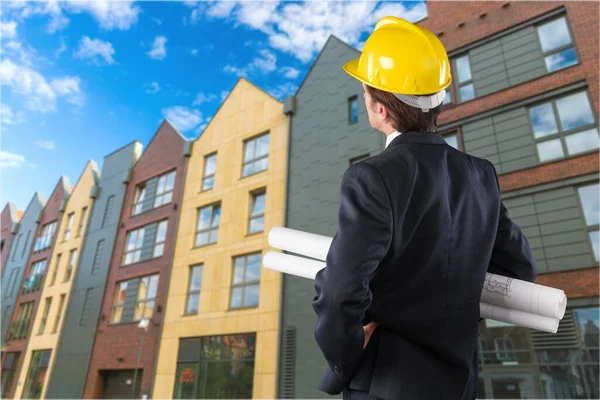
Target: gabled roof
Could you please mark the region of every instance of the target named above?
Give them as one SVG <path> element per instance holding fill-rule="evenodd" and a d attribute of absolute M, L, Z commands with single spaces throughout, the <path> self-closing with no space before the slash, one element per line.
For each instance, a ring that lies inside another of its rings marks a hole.
<path fill-rule="evenodd" d="M 91 169 L 91 173 L 93 174 L 94 183 L 97 184 L 99 180 L 100 174 L 98 170 L 98 167 L 95 161 L 91 160 L 89 160 L 86 164 L 79 177 L 72 189 L 73 190 L 77 187 L 84 175 L 88 169 L 88 168 Z"/>
<path fill-rule="evenodd" d="M 170 127 L 184 142 L 191 141 L 191 140 L 185 137 L 171 122 L 166 119 L 164 119 L 158 128 L 155 132 L 151 139 L 143 150 L 139 158 L 135 162 L 132 167 L 134 169 L 138 162 L 144 158 L 144 155 L 151 146 L 152 143 L 159 133 L 164 126 Z"/>

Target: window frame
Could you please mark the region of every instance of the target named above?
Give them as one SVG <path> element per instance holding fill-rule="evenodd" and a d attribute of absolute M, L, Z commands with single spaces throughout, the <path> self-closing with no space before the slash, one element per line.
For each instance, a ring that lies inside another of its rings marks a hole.
<path fill-rule="evenodd" d="M 266 198 L 267 192 L 266 187 L 264 187 L 250 192 L 250 201 L 248 213 L 247 234 L 248 236 L 257 234 L 264 233 L 264 228 L 266 212 Z M 252 213 L 257 197 L 262 195 L 264 198 L 264 208 L 262 214 L 252 215 Z M 251 231 L 250 229 L 252 225 L 252 221 L 262 218 L 263 222 L 263 229 L 259 231 Z"/>
<path fill-rule="evenodd" d="M 146 181 L 136 185 L 134 196 L 132 207 L 132 211 L 131 216 L 135 216 L 141 214 L 143 211 L 143 203 L 145 199 L 146 195 Z"/>
<path fill-rule="evenodd" d="M 595 129 L 600 134 L 598 127 L 598 118 L 594 109 L 592 100 L 589 93 L 588 87 L 578 89 L 541 101 L 532 103 L 525 106 L 529 125 L 532 134 L 538 162 L 538 165 L 543 164 L 551 163 L 576 157 L 599 151 L 599 147 L 574 154 L 570 154 L 566 142 L 566 137 L 590 130 Z M 557 101 L 580 93 L 584 93 L 589 104 L 594 122 L 564 131 L 563 126 L 558 110 Z M 557 132 L 552 134 L 543 136 L 538 138 L 535 135 L 535 131 L 531 114 L 531 109 L 544 105 L 550 103 L 557 129 Z M 549 142 L 556 139 L 560 140 L 563 156 L 542 161 L 538 147 L 539 143 Z"/>
<path fill-rule="evenodd" d="M 348 114 L 348 125 L 354 125 L 358 123 L 359 121 L 359 112 L 358 107 L 359 109 L 358 102 L 358 95 L 354 95 L 349 97 L 348 96 L 347 104 L 348 110 L 347 108 Z M 354 101 L 356 102 L 356 106 L 357 110 L 356 115 L 356 121 L 353 120 L 352 109 L 352 105 Z"/>
<path fill-rule="evenodd" d="M 113 295 L 113 299 L 111 303 L 111 306 L 109 320 L 109 324 L 117 324 L 121 323 L 122 318 L 127 295 L 127 290 L 130 280 L 126 280 L 120 281 L 116 283 L 115 291 Z M 121 291 L 121 286 L 125 285 L 123 289 L 122 288 L 124 295 L 123 302 L 117 305 L 116 302 L 119 298 Z M 119 321 L 114 320 L 117 309 L 120 309 Z"/>
<path fill-rule="evenodd" d="M 74 222 L 75 212 L 72 212 L 68 214 L 67 218 L 67 222 L 64 233 L 63 237 L 63 241 L 66 241 L 70 239 L 73 225 Z"/>
<path fill-rule="evenodd" d="M 187 287 L 186 298 L 184 306 L 184 315 L 186 316 L 199 314 L 200 304 L 200 296 L 201 292 L 202 280 L 204 270 L 204 266 L 203 262 L 198 264 L 190 265 L 188 273 L 188 283 Z M 192 284 L 193 273 L 197 267 L 200 272 L 200 287 L 196 290 L 191 290 Z M 198 296 L 198 309 L 194 312 L 189 312 L 189 301 L 192 296 Z"/>
<path fill-rule="evenodd" d="M 476 90 L 474 84 L 473 72 L 472 71 L 469 51 L 461 55 L 453 56 L 452 61 L 452 65 L 453 69 L 456 73 L 456 77 L 457 79 L 453 81 L 456 86 L 456 96 L 452 98 L 453 102 L 449 104 L 462 104 L 477 99 L 477 95 Z M 468 60 L 468 62 L 471 78 L 462 82 L 459 81 L 459 77 L 457 64 L 457 60 L 466 57 Z M 473 98 L 467 100 L 463 100 L 460 91 L 461 88 L 469 85 L 473 85 Z"/>
<path fill-rule="evenodd" d="M 561 15 L 549 18 L 534 25 L 536 31 L 536 35 L 542 57 L 546 71 L 546 75 L 561 71 L 580 64 L 580 59 L 573 33 L 566 13 Z M 543 50 L 542 41 L 539 32 L 540 27 L 559 20 L 564 19 L 571 42 L 569 44 L 563 45 L 550 50 L 545 51 Z M 575 53 L 576 61 L 574 64 L 558 69 L 550 71 L 546 62 L 546 59 L 550 56 L 568 49 L 572 47 Z"/>
<path fill-rule="evenodd" d="M 256 175 L 266 171 L 269 169 L 269 157 L 271 149 L 270 132 L 271 131 L 267 131 L 249 138 L 243 140 L 242 153 L 241 178 L 245 178 L 247 177 Z M 246 146 L 251 142 L 258 142 L 258 140 L 265 136 L 269 136 L 269 146 L 267 154 L 256 158 L 256 151 L 257 147 L 255 143 L 254 149 L 253 156 L 249 161 L 245 159 L 246 151 Z M 267 167 L 263 170 L 257 171 L 250 174 L 244 175 L 244 169 L 247 165 L 255 163 L 264 159 L 268 160 L 267 161 Z"/>
<path fill-rule="evenodd" d="M 169 220 L 165 219 L 158 222 L 157 223 L 156 233 L 153 248 L 152 258 L 158 258 L 164 256 L 164 249 L 166 244 L 168 229 L 168 225 Z M 164 232 L 164 237 L 159 243 L 159 235 L 160 229 L 163 224 L 165 225 Z M 157 248 L 162 245 L 160 255 L 156 255 Z"/>
<path fill-rule="evenodd" d="M 600 182 L 596 181 L 594 182 L 587 182 L 580 185 L 575 186 L 577 194 L 578 204 L 580 208 L 581 214 L 582 219 L 585 225 L 586 233 L 588 244 L 592 257 L 596 263 L 600 262 L 600 250 L 599 255 L 597 258 L 596 256 L 591 238 L 590 237 L 590 233 L 600 231 L 600 223 L 588 225 L 585 216 L 585 209 L 582 197 L 580 193 L 580 189 L 593 186 L 597 186 L 600 191 Z"/>
<path fill-rule="evenodd" d="M 84 206 L 82 209 L 79 223 L 78 227 L 77 236 L 75 237 L 81 237 L 82 234 L 85 227 L 85 224 L 87 217 L 88 206 Z"/>
<path fill-rule="evenodd" d="M 133 308 L 133 318 L 131 322 L 135 322 L 140 321 L 143 319 L 151 319 L 153 316 L 154 310 L 156 306 L 156 300 L 158 291 L 159 277 L 159 273 L 154 273 L 156 274 L 146 275 L 141 277 L 133 278 L 138 280 L 138 289 L 134 303 Z M 140 299 L 140 295 L 141 283 L 143 279 L 148 279 L 147 292 L 149 292 L 151 282 L 154 277 L 156 278 L 156 290 L 153 297 L 147 297 Z M 147 303 L 153 302 L 151 311 L 152 311 L 151 315 L 147 318 L 144 317 L 146 309 Z M 140 318 L 136 318 L 138 306 L 143 303 L 144 305 L 141 312 Z"/>
<path fill-rule="evenodd" d="M 51 307 L 53 301 L 53 297 L 49 296 L 45 298 L 44 308 L 41 317 L 40 324 L 37 335 L 41 335 L 44 334 L 45 329 L 47 325 L 47 322 Z"/>
<path fill-rule="evenodd" d="M 142 249 L 145 236 L 146 225 L 133 229 L 127 232 L 126 237 L 125 244 L 123 252 L 123 257 L 121 261 L 121 266 L 126 266 L 135 264 L 141 261 Z M 131 249 L 128 249 L 129 244 L 131 235 L 135 232 L 136 233 L 135 246 L 139 243 L 139 247 L 135 247 Z M 128 263 L 127 260 L 127 256 L 133 253 L 133 261 Z M 142 231 L 141 240 L 139 239 L 140 235 Z M 139 252 L 139 255 L 136 260 L 136 256 Z"/>
<path fill-rule="evenodd" d="M 56 279 L 58 274 L 58 272 L 62 258 L 62 253 L 58 253 L 56 257 L 55 265 L 52 273 L 50 281 L 48 286 L 52 286 L 56 283 Z"/>
<path fill-rule="evenodd" d="M 77 262 L 78 250 L 76 247 L 75 249 L 71 249 L 69 252 L 69 256 L 68 263 L 65 270 L 65 274 L 63 278 L 63 283 L 69 282 L 72 276 L 73 270 L 75 269 Z"/>
<path fill-rule="evenodd" d="M 60 296 L 59 303 L 57 311 L 55 318 L 53 329 L 51 333 L 54 334 L 58 332 L 59 331 L 60 321 L 61 321 L 64 310 L 66 298 L 66 294 L 61 294 Z"/>
<path fill-rule="evenodd" d="M 215 151 L 204 156 L 203 170 L 202 177 L 202 182 L 200 192 L 208 191 L 214 189 L 216 174 L 216 164 L 218 160 L 217 154 L 219 153 Z M 207 169 L 208 161 L 210 157 L 215 157 L 215 171 L 211 174 L 207 175 L 206 173 Z M 211 178 L 213 178 L 213 183 L 211 187 L 209 188 L 205 188 L 205 181 Z"/>
<path fill-rule="evenodd" d="M 173 200 L 174 189 L 175 189 L 177 175 L 176 174 L 176 169 L 172 170 L 158 176 L 157 181 L 156 190 L 153 203 L 153 209 L 161 207 L 170 204 Z M 167 185 L 171 176 L 172 176 L 173 182 L 172 186 L 169 190 Z M 164 185 L 160 185 L 161 179 L 164 179 L 163 184 Z M 161 199 L 160 204 L 157 204 L 159 199 Z M 169 197 L 168 201 L 165 201 L 165 198 Z"/>
<path fill-rule="evenodd" d="M 228 309 L 231 311 L 235 310 L 252 309 L 260 307 L 260 289 L 261 283 L 260 264 L 259 267 L 259 276 L 257 281 L 246 281 L 246 276 L 248 265 L 248 258 L 251 256 L 258 255 L 261 260 L 262 258 L 262 251 L 256 251 L 256 252 L 240 254 L 232 257 L 231 272 L 229 303 Z M 259 297 L 256 305 L 244 305 L 244 298 L 246 287 L 258 285 L 259 289 Z M 239 283 L 234 283 L 235 275 L 235 261 L 239 258 L 244 258 L 243 275 L 243 280 Z M 233 292 L 235 288 L 241 288 L 241 305 L 237 307 L 232 306 L 232 302 Z"/>
<path fill-rule="evenodd" d="M 219 212 L 219 223 L 216 227 L 212 227 L 215 217 L 215 211 L 216 207 L 222 208 L 222 204 L 220 201 L 197 208 L 196 222 L 196 226 L 194 236 L 193 248 L 197 248 L 212 245 L 217 243 L 220 226 L 221 219 L 221 215 Z M 211 217 L 209 227 L 199 230 L 201 210 L 211 207 Z M 201 244 L 197 244 L 198 238 L 200 234 L 208 231 L 208 236 L 209 240 L 205 243 Z M 214 242 L 210 241 L 213 231 L 216 231 L 216 238 Z"/>

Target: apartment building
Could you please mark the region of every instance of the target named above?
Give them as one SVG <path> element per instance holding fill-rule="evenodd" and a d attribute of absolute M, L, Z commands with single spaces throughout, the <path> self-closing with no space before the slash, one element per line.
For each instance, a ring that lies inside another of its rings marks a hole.
<path fill-rule="evenodd" d="M 64 217 L 60 219 L 56 233 L 57 237 L 51 257 L 47 264 L 47 276 L 42 287 L 40 296 L 41 302 L 37 312 L 32 317 L 33 325 L 31 334 L 24 354 L 23 364 L 18 380 L 25 383 L 17 388 L 14 398 L 38 399 L 45 398 L 46 384 L 46 377 L 50 375 L 54 366 L 57 365 L 53 356 L 64 319 L 64 311 L 71 299 L 70 295 L 74 277 L 78 271 L 81 249 L 88 222 L 89 211 L 93 204 L 93 200 L 90 196 L 92 188 L 96 185 L 98 178 L 97 165 L 91 160 L 85 167 L 71 193 L 63 211 Z"/>
<path fill-rule="evenodd" d="M 14 391 L 14 386 L 22 363 L 21 350 L 16 348 L 8 350 L 9 337 L 12 316 L 25 269 L 29 258 L 38 226 L 37 222 L 46 203 L 40 193 L 35 193 L 28 205 L 20 221 L 14 228 L 14 241 L 7 256 L 4 268 L 5 272 L 2 276 L 1 299 L 2 312 L 1 331 L 2 355 L 1 360 L 1 398 L 8 398 Z"/>
<path fill-rule="evenodd" d="M 7 259 L 10 252 L 10 248 L 12 243 L 15 229 L 23 214 L 23 212 L 17 209 L 14 203 L 9 202 L 5 206 L 0 215 L 0 276 L 2 276 Z"/>
<path fill-rule="evenodd" d="M 268 249 L 267 235 L 272 226 L 283 224 L 288 140 L 288 121 L 283 104 L 244 79 L 240 79 L 198 139 L 194 141 L 186 179 L 174 257 L 152 398 L 276 398 L 281 279 L 280 273 L 261 268 L 262 257 Z"/>
<path fill-rule="evenodd" d="M 439 128 L 449 144 L 470 154 L 490 160 L 497 170 L 505 204 L 511 216 L 526 234 L 538 263 L 539 283 L 564 289 L 569 299 L 569 308 L 557 334 L 551 335 L 489 320 L 481 322 L 479 398 L 598 398 L 599 317 L 598 232 L 599 227 L 598 88 L 598 2 L 492 2 L 428 2 L 428 17 L 418 22 L 438 35 L 448 50 L 454 80 L 438 122 Z M 346 78 L 340 69 L 343 62 L 357 57 L 359 53 L 331 37 L 295 96 L 296 108 L 291 125 L 287 223 L 289 227 L 332 236 L 337 226 L 339 182 L 344 171 L 350 164 L 384 150 L 383 137 L 369 128 L 359 86 Z M 316 318 L 309 304 L 314 294 L 313 284 L 287 275 L 284 279 L 279 398 L 322 398 L 327 396 L 316 388 L 326 364 L 312 337 Z"/>
<path fill-rule="evenodd" d="M 104 157 L 100 175 L 88 193 L 90 200 L 79 196 L 77 188 L 74 192 L 70 203 L 75 201 L 75 195 L 83 202 L 88 201 L 88 223 L 79 246 L 79 267 L 73 271 L 72 283 L 69 296 L 71 301 L 66 302 L 63 320 L 57 333 L 58 337 L 52 356 L 52 365 L 61 367 L 48 369 L 45 398 L 50 399 L 82 398 L 86 378 L 106 284 L 123 202 L 128 183 L 131 178 L 131 169 L 142 153 L 142 144 L 136 141 L 114 151 Z M 81 195 L 86 195 L 84 190 Z"/>
<path fill-rule="evenodd" d="M 140 157 L 132 168 L 127 185 L 113 251 L 89 365 L 83 397 L 88 398 L 115 398 L 148 396 L 153 378 L 159 334 L 163 318 L 166 291 L 170 273 L 185 168 L 189 155 L 190 143 L 165 119 Z"/>
<path fill-rule="evenodd" d="M 12 369 L 12 374 L 18 377 L 22 368 L 26 349 L 33 332 L 33 323 L 41 297 L 41 292 L 47 272 L 47 267 L 53 254 L 53 250 L 56 240 L 57 228 L 61 221 L 71 189 L 66 177 L 61 177 L 44 207 L 35 217 L 35 226 L 24 240 L 34 242 L 24 267 L 24 275 L 21 281 L 16 285 L 17 295 L 9 326 L 9 330 L 3 340 L 3 350 L 6 360 L 8 354 L 20 354 L 17 367 Z M 24 386 L 30 398 L 39 398 L 39 387 L 44 383 L 45 370 L 48 366 L 50 355 L 46 353 L 43 359 L 39 360 L 36 376 L 32 380 L 12 382 L 12 386 L 8 392 L 8 397 L 14 398 L 15 393 L 20 393 Z"/>

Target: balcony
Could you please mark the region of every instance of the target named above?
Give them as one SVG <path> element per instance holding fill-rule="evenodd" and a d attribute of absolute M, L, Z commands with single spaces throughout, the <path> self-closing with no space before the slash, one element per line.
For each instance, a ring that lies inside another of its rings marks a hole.
<path fill-rule="evenodd" d="M 18 320 L 14 322 L 11 328 L 10 333 L 10 340 L 21 339 L 22 339 L 26 338 L 30 320 L 26 319 L 21 319 L 23 320 Z"/>
<path fill-rule="evenodd" d="M 26 278 L 23 284 L 22 290 L 22 294 L 26 294 L 36 292 L 40 290 L 42 281 L 44 274 L 42 273 L 35 273 L 37 274 L 33 274 Z"/>
<path fill-rule="evenodd" d="M 51 247 L 53 241 L 54 235 L 44 235 L 46 236 L 41 236 L 37 238 L 35 240 L 33 252 L 38 252 L 46 249 L 50 247 Z"/>

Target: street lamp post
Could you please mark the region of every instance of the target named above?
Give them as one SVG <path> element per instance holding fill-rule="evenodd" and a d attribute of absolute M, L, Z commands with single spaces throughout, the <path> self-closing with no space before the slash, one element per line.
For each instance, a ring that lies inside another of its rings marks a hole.
<path fill-rule="evenodd" d="M 143 345 L 144 335 L 147 332 L 149 324 L 150 319 L 141 319 L 137 327 L 144 330 L 140 337 L 138 341 L 138 345 L 135 365 L 132 386 L 132 398 L 135 398 L 135 394 L 137 378 L 138 370 L 141 354 L 141 350 Z"/>

